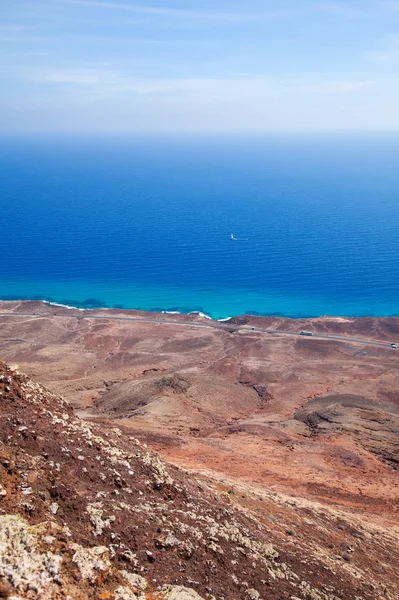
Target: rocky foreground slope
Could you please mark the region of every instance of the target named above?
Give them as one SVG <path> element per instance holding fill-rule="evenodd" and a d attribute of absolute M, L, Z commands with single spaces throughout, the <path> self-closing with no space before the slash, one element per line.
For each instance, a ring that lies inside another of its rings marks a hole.
<path fill-rule="evenodd" d="M 395 536 L 347 520 L 338 513 L 289 501 L 276 507 L 272 516 L 271 504 L 262 512 L 256 503 L 248 501 L 246 507 L 236 505 L 234 495 L 217 491 L 196 480 L 180 469 L 167 465 L 136 439 L 104 423 L 91 424 L 77 419 L 66 401 L 0 362 L 0 597 L 15 600 L 23 598 L 78 600 L 198 600 L 202 599 L 381 600 L 395 600 L 398 596 L 396 568 L 399 557 Z M 287 526 L 287 518 L 296 519 L 290 530 Z"/>

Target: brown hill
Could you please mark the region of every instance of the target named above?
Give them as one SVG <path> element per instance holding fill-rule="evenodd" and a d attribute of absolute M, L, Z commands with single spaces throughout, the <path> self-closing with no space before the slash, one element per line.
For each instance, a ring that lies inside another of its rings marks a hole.
<path fill-rule="evenodd" d="M 170 315 L 113 309 L 79 310 L 37 302 L 0 302 L 1 357 L 68 399 L 82 417 L 111 419 L 148 443 L 174 464 L 218 478 L 234 479 L 234 486 L 253 486 L 315 501 L 345 510 L 390 529 L 398 523 L 399 349 L 390 346 L 399 330 L 399 318 L 325 318 L 300 320 L 244 316 L 231 320 L 226 330 L 220 328 L 222 324 L 196 315 Z M 303 329 L 322 335 L 344 336 L 340 340 L 294 335 Z M 289 332 L 270 335 L 260 329 Z"/>
<path fill-rule="evenodd" d="M 397 578 L 398 550 L 394 536 L 345 516 L 338 512 L 273 494 L 263 496 L 230 489 L 227 493 L 198 481 L 180 469 L 166 464 L 135 438 L 106 423 L 91 424 L 77 419 L 66 401 L 0 362 L 0 597 L 12 599 L 102 600 L 167 599 L 171 600 L 230 599 L 372 600 L 397 598 Z"/>

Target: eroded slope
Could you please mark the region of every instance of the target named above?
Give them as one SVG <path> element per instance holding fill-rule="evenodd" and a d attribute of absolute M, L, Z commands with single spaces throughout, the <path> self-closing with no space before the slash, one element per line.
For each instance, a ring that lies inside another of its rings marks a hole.
<path fill-rule="evenodd" d="M 166 464 L 134 438 L 104 424 L 89 424 L 78 419 L 64 400 L 0 363 L 0 595 L 11 598 L 125 600 L 163 598 L 171 600 L 289 598 L 320 600 L 376 600 L 380 598 L 394 600 L 397 581 L 394 568 L 399 558 L 394 538 L 380 531 L 349 522 L 341 515 L 270 498 L 249 497 L 247 505 L 235 506 L 233 494 L 218 493 L 176 468 Z M 328 542 L 340 543 L 339 554 L 334 560 L 328 553 Z M 288 515 L 296 519 L 294 530 L 280 530 Z M 267 511 L 259 506 L 260 501 L 267 502 Z M 384 554 L 384 566 L 378 559 Z"/>

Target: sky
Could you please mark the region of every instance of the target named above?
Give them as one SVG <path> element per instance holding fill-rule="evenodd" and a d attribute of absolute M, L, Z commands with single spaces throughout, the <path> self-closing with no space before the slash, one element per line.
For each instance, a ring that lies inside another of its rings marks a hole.
<path fill-rule="evenodd" d="M 0 0 L 0 133 L 23 132 L 290 132 L 399 131 L 399 0 L 136 0 Z"/>

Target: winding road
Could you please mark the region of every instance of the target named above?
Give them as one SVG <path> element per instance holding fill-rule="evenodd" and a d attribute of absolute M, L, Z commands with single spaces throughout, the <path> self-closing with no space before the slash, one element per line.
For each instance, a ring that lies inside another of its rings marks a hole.
<path fill-rule="evenodd" d="M 266 329 L 245 325 L 227 324 L 211 321 L 209 323 L 183 322 L 175 321 L 170 319 L 142 317 L 116 316 L 84 314 L 43 313 L 4 312 L 0 312 L 0 317 L 23 317 L 46 318 L 59 318 L 92 319 L 118 321 L 124 321 L 150 323 L 188 327 L 221 329 L 231 331 L 233 327 L 235 331 L 251 331 L 274 335 L 285 335 L 301 337 L 303 339 L 317 339 L 350 343 L 389 348 L 393 350 L 398 349 L 392 346 L 390 342 L 386 342 L 321 333 L 313 331 L 311 336 L 305 336 L 297 331 L 276 330 Z"/>

